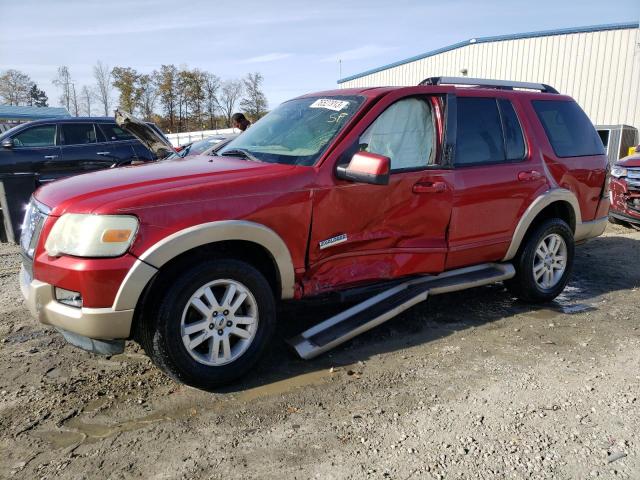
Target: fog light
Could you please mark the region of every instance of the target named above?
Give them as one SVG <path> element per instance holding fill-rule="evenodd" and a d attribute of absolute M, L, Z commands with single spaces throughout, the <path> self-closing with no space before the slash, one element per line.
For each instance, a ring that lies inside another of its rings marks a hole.
<path fill-rule="evenodd" d="M 78 292 L 72 291 L 56 287 L 55 289 L 55 293 L 57 301 L 66 305 L 74 307 L 81 308 L 83 304 L 81 294 Z"/>

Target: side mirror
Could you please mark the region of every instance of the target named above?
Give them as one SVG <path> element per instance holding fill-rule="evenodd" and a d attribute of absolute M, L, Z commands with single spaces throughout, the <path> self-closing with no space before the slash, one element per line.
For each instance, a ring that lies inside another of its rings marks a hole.
<path fill-rule="evenodd" d="M 379 185 L 387 185 L 389 181 L 390 163 L 390 158 L 385 156 L 367 152 L 357 152 L 352 158 L 348 165 L 344 166 L 337 166 L 336 177 L 343 180 Z"/>
<path fill-rule="evenodd" d="M 4 139 L 1 144 L 3 148 L 9 149 L 13 148 L 13 143 L 12 139 Z"/>

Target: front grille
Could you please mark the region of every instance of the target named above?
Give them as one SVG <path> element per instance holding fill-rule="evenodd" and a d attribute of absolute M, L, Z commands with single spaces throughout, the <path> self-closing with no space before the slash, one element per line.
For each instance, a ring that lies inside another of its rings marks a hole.
<path fill-rule="evenodd" d="M 32 198 L 27 208 L 21 230 L 20 244 L 23 256 L 29 259 L 33 259 L 34 254 L 43 225 L 49 212 L 49 208 Z"/>

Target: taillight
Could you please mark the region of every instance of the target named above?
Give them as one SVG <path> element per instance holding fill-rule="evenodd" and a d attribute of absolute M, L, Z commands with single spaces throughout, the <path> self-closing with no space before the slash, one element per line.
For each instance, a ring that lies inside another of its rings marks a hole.
<path fill-rule="evenodd" d="M 611 175 L 610 166 L 608 165 L 606 169 L 605 179 L 604 183 L 601 197 L 606 198 L 610 197 L 610 191 Z"/>

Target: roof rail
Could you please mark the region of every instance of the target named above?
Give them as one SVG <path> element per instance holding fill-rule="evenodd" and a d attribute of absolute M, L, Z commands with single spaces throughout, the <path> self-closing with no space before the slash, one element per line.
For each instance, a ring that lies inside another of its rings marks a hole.
<path fill-rule="evenodd" d="M 558 94 L 559 92 L 551 86 L 545 84 L 539 83 L 512 81 L 489 79 L 485 79 L 465 77 L 429 77 L 420 82 L 418 85 L 441 85 L 445 84 L 456 85 L 465 85 L 487 87 L 499 89 L 512 90 L 515 88 L 522 89 L 535 90 L 546 93 Z"/>

